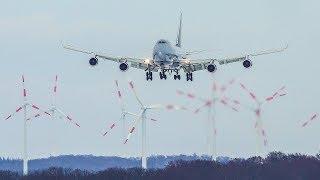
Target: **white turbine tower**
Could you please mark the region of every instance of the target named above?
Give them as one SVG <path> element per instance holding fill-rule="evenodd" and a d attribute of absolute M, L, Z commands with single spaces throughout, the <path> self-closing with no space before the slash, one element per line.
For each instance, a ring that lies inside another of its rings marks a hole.
<path fill-rule="evenodd" d="M 34 109 L 43 113 L 49 115 L 51 114 L 39 108 L 40 107 L 36 105 L 29 102 L 27 98 L 27 91 L 25 87 L 25 79 L 23 75 L 22 77 L 23 95 L 23 104 L 19 107 L 17 108 L 15 112 L 9 115 L 5 120 L 7 120 L 11 119 L 15 115 L 23 110 L 24 118 L 23 117 L 24 122 L 23 133 L 23 173 L 24 175 L 28 175 L 28 157 L 27 144 L 28 146 L 27 139 L 28 141 L 27 134 L 28 136 L 27 129 L 27 112 L 28 108 Z"/>
<path fill-rule="evenodd" d="M 131 82 L 133 81 L 129 82 L 130 87 L 134 94 L 136 99 L 140 106 L 141 110 L 139 114 L 132 114 L 130 115 L 136 116 L 133 127 L 131 128 L 127 137 L 123 144 L 125 144 L 128 142 L 136 128 L 139 123 L 141 123 L 142 139 L 141 138 L 142 143 L 141 150 L 141 166 L 143 169 L 147 169 L 147 151 L 146 146 L 147 142 L 146 129 L 146 119 L 147 121 L 146 113 L 150 110 L 160 109 L 177 110 L 185 110 L 186 108 L 174 105 L 167 105 L 165 106 L 157 104 L 158 105 L 144 105 L 141 100 L 138 96 L 135 90 L 133 82 Z"/>

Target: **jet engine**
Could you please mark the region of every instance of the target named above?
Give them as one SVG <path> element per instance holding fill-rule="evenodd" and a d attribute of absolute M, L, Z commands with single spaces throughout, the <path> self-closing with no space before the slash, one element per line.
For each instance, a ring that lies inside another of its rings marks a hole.
<path fill-rule="evenodd" d="M 119 69 L 122 71 L 127 71 L 129 67 L 127 63 L 124 62 L 119 65 Z"/>
<path fill-rule="evenodd" d="M 247 59 L 244 61 L 243 60 L 243 65 L 245 68 L 249 68 L 253 65 L 252 64 L 251 60 Z"/>
<path fill-rule="evenodd" d="M 212 73 L 216 71 L 217 69 L 216 65 L 214 64 L 209 64 L 207 67 L 208 72 Z"/>
<path fill-rule="evenodd" d="M 96 58 L 92 58 L 89 60 L 89 64 L 92 66 L 96 66 L 98 63 L 98 59 Z"/>

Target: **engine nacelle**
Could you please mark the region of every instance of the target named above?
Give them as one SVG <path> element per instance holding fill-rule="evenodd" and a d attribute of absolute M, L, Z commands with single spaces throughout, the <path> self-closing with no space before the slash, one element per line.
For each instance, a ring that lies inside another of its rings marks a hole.
<path fill-rule="evenodd" d="M 207 67 L 208 72 L 212 73 L 216 71 L 217 69 L 216 65 L 214 64 L 209 64 Z"/>
<path fill-rule="evenodd" d="M 119 69 L 122 71 L 126 71 L 130 68 L 129 67 L 127 63 L 122 63 L 119 65 Z"/>
<path fill-rule="evenodd" d="M 94 66 L 98 65 L 98 59 L 96 58 L 92 58 L 89 60 L 89 64 L 92 66 Z"/>
<path fill-rule="evenodd" d="M 249 68 L 253 65 L 252 64 L 251 60 L 247 59 L 248 60 L 243 61 L 243 65 L 245 68 Z"/>

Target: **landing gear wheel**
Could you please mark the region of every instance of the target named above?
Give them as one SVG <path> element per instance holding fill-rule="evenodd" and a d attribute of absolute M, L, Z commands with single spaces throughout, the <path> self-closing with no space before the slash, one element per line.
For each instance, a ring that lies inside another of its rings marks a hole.
<path fill-rule="evenodd" d="M 161 72 L 158 74 L 160 75 L 160 79 L 167 79 L 167 75 L 165 73 Z"/>
<path fill-rule="evenodd" d="M 188 80 L 193 81 L 193 74 L 191 73 L 187 73 L 186 75 L 187 81 L 190 81 Z"/>
<path fill-rule="evenodd" d="M 147 82 L 148 80 L 152 81 L 153 79 L 153 77 L 152 72 L 146 72 L 146 78 Z"/>
<path fill-rule="evenodd" d="M 174 75 L 174 80 L 178 80 L 176 79 L 180 80 L 181 78 L 181 76 L 179 75 Z"/>

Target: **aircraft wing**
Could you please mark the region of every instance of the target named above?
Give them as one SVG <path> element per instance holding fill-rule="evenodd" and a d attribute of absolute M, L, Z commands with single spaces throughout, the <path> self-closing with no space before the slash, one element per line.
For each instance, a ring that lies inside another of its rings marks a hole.
<path fill-rule="evenodd" d="M 277 49 L 265 50 L 236 57 L 226 58 L 216 59 L 218 58 L 209 58 L 205 59 L 191 60 L 181 61 L 181 65 L 182 69 L 187 72 L 191 72 L 198 71 L 206 69 L 209 64 L 219 63 L 217 64 L 222 65 L 223 65 L 241 61 L 250 60 L 250 57 L 254 57 L 264 55 L 282 52 L 288 48 L 288 44 L 286 47 Z"/>
<path fill-rule="evenodd" d="M 126 63 L 131 67 L 139 69 L 146 70 L 150 65 L 152 71 L 156 71 L 159 69 L 153 64 L 152 60 L 138 58 L 128 57 L 116 57 L 105 55 L 101 53 L 97 53 L 93 51 L 83 50 L 85 49 L 76 48 L 70 45 L 63 45 L 63 48 L 73 51 L 86 54 L 91 55 L 96 58 L 112 61 L 119 63 Z"/>

